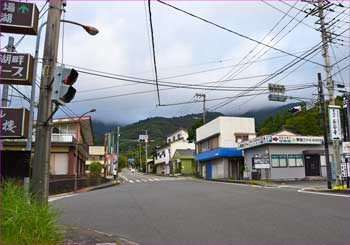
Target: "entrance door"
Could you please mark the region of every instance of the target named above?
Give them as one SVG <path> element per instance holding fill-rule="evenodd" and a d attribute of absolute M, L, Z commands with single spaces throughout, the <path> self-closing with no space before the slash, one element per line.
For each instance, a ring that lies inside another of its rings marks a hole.
<path fill-rule="evenodd" d="M 209 161 L 207 163 L 207 179 L 212 179 L 212 163 L 213 162 Z"/>
<path fill-rule="evenodd" d="M 305 155 L 305 175 L 308 176 L 320 176 L 320 156 L 318 155 Z"/>

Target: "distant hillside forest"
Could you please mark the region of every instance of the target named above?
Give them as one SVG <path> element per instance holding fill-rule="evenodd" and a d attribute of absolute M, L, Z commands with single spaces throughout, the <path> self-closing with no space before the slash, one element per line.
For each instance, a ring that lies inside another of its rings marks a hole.
<path fill-rule="evenodd" d="M 281 130 L 286 129 L 299 134 L 309 136 L 319 136 L 323 135 L 323 131 L 321 117 L 320 112 L 320 108 L 317 104 L 316 106 L 308 110 L 304 106 L 302 111 L 295 114 L 288 112 L 288 109 L 281 113 L 277 111 L 274 116 L 269 116 L 257 129 L 257 134 L 260 135 L 270 134 Z M 336 100 L 336 104 L 340 106 L 342 104 L 340 96 Z M 326 121 L 328 124 L 328 115 Z M 341 119 L 343 122 L 343 114 Z"/>

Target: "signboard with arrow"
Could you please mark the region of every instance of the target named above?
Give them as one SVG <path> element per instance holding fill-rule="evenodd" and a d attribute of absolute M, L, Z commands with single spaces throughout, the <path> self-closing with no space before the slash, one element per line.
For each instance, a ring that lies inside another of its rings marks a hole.
<path fill-rule="evenodd" d="M 1 32 L 35 35 L 37 34 L 38 24 L 38 20 L 39 12 L 35 4 L 26 2 L 2 1 L 1 4 L 0 22 Z"/>

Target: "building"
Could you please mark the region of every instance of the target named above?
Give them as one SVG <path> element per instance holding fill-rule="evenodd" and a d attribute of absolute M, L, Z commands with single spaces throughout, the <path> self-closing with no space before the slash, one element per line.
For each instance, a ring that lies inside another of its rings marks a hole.
<path fill-rule="evenodd" d="M 175 174 L 190 175 L 194 175 L 196 172 L 196 167 L 194 159 L 195 151 L 196 150 L 190 149 L 177 149 L 174 154 L 173 159 L 172 157 L 173 169 L 175 169 Z"/>
<path fill-rule="evenodd" d="M 246 177 L 250 179 L 268 179 L 275 180 L 308 179 L 313 179 L 326 178 L 327 174 L 326 167 L 326 159 L 324 153 L 324 141 L 323 137 L 315 136 L 303 136 L 295 134 L 292 132 L 285 130 L 274 134 L 266 135 L 240 143 L 240 147 L 244 152 L 245 165 L 246 171 Z M 332 162 L 332 148 L 330 144 L 330 162 Z"/>
<path fill-rule="evenodd" d="M 86 168 L 86 173 L 89 173 L 88 166 L 93 162 L 99 162 L 103 167 L 105 163 L 105 147 L 103 146 L 89 146 L 89 156 L 87 162 L 86 160 L 86 164 L 87 170 Z M 104 167 L 102 170 L 102 174 L 104 171 Z"/>
<path fill-rule="evenodd" d="M 50 164 L 50 176 L 74 176 L 76 171 L 78 176 L 85 175 L 86 166 L 85 163 L 89 156 L 89 146 L 93 144 L 94 140 L 93 136 L 91 120 L 91 116 L 87 116 L 79 118 L 77 117 L 69 118 L 64 118 L 54 119 L 52 122 L 51 149 Z M 18 152 L 25 151 L 26 139 L 3 139 L 3 149 L 8 156 L 5 160 L 6 161 L 13 159 L 13 155 L 17 154 Z M 33 138 L 33 153 L 35 150 L 35 129 L 34 127 Z"/>
<path fill-rule="evenodd" d="M 187 142 L 188 134 L 187 130 L 180 128 L 167 136 L 167 143 L 156 149 L 154 155 L 154 166 L 156 170 L 156 174 L 164 174 L 168 175 L 174 173 L 175 169 L 172 163 L 172 159 L 177 149 L 188 149 L 195 150 L 195 144 Z"/>
<path fill-rule="evenodd" d="M 238 144 L 244 141 L 255 138 L 255 122 L 254 118 L 232 117 L 227 117 L 221 116 L 196 129 L 196 137 L 197 153 L 194 160 L 198 161 L 197 170 L 200 176 L 207 179 L 228 178 L 232 177 L 237 179 L 241 179 L 243 174 L 241 170 L 244 165 L 242 150 L 238 149 Z"/>

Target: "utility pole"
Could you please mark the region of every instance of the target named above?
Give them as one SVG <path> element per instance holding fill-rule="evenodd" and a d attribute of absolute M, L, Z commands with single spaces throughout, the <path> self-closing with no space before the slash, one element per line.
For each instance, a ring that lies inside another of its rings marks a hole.
<path fill-rule="evenodd" d="M 3 84 L 2 91 L 2 97 L 1 106 L 3 107 L 7 107 L 8 105 L 8 96 L 9 84 Z M 8 44 L 6 46 L 7 52 L 15 52 L 14 39 L 14 37 L 10 36 L 8 38 Z"/>
<path fill-rule="evenodd" d="M 34 195 L 35 199 L 39 202 L 46 204 L 48 203 L 49 183 L 50 152 L 51 144 L 51 119 L 47 122 L 52 111 L 52 106 L 51 97 L 52 89 L 51 85 L 55 75 L 60 29 L 60 21 L 62 9 L 62 1 L 50 0 L 47 21 L 47 26 L 44 49 L 42 69 L 39 100 L 36 133 L 35 151 L 33 165 L 32 186 L 31 190 Z"/>
<path fill-rule="evenodd" d="M 118 125 L 117 130 L 117 137 L 116 148 L 117 160 L 116 165 L 117 163 L 116 169 L 117 167 L 117 174 L 118 176 L 119 161 L 119 150 L 120 134 L 120 128 Z"/>
<path fill-rule="evenodd" d="M 206 122 L 206 94 L 199 94 L 197 92 L 195 96 L 201 98 L 203 98 L 203 124 L 207 123 Z"/>
<path fill-rule="evenodd" d="M 145 131 L 146 136 L 145 143 L 145 171 L 146 175 L 148 171 L 147 167 L 148 168 L 147 164 L 148 154 L 148 133 L 146 129 Z"/>
<path fill-rule="evenodd" d="M 328 189 L 332 189 L 332 172 L 330 163 L 329 158 L 329 154 L 328 135 L 326 119 L 325 106 L 324 100 L 323 85 L 321 74 L 322 73 L 318 73 L 318 91 L 320 106 L 320 111 L 322 122 L 324 140 L 325 148 L 326 167 L 327 169 L 327 185 Z"/>
<path fill-rule="evenodd" d="M 324 12 L 324 0 L 319 0 L 318 5 L 318 10 L 320 22 L 320 27 L 322 39 L 323 47 L 322 45 L 323 51 L 323 55 L 325 62 L 325 67 L 327 79 L 327 85 L 329 97 L 329 104 L 331 105 L 335 105 L 334 90 L 334 82 L 332 78 L 330 60 L 328 49 L 328 39 L 329 39 L 326 28 Z M 336 165 L 336 177 L 337 185 L 341 185 L 341 170 L 340 161 L 341 163 L 340 154 L 340 139 L 333 139 L 333 154 Z"/>

